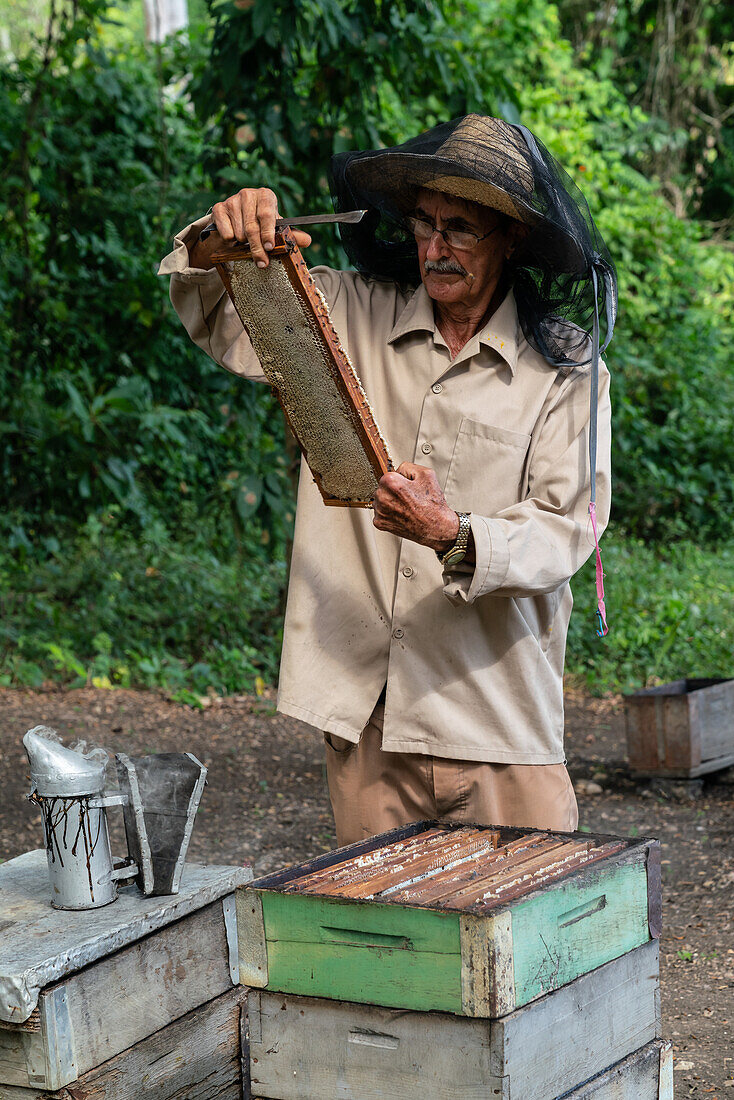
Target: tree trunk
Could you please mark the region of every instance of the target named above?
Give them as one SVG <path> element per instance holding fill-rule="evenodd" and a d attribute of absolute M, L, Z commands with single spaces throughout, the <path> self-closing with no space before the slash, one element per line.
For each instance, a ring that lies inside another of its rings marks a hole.
<path fill-rule="evenodd" d="M 143 0 L 146 25 L 146 39 L 151 42 L 161 42 L 169 35 L 188 26 L 187 0 Z"/>

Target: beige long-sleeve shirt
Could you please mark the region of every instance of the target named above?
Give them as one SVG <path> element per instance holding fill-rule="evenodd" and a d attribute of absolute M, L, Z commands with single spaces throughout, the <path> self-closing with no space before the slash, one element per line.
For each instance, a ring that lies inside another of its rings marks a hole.
<path fill-rule="evenodd" d="M 359 375 L 396 464 L 405 460 L 432 467 L 452 508 L 470 513 L 477 564 L 444 573 L 432 549 L 374 529 L 371 510 L 325 507 L 306 465 L 302 463 L 278 695 L 279 710 L 349 740 L 357 741 L 386 683 L 383 749 L 476 761 L 547 764 L 564 761 L 562 672 L 572 599 L 569 580 L 594 549 L 587 511 L 589 495 L 589 367 L 557 370 L 529 346 L 522 334 L 512 293 L 454 359 L 435 324 L 432 302 L 422 285 L 415 291 L 318 266 L 311 273 L 329 304 L 332 320 Z M 264 381 L 257 358 L 216 272 L 190 269 L 187 246 L 204 224 L 203 218 L 181 233 L 159 271 L 171 275 L 171 301 L 194 342 L 232 373 Z M 608 372 L 601 364 L 597 488 L 600 529 L 607 523 L 610 491 L 610 420 Z"/>

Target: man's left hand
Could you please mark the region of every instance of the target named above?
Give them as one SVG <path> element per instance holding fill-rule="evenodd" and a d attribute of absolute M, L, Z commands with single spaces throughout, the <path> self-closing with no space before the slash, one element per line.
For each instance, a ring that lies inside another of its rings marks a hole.
<path fill-rule="evenodd" d="M 447 503 L 433 469 L 404 461 L 397 470 L 387 473 L 381 478 L 374 501 L 374 527 L 427 546 L 444 554 L 455 543 L 459 529 L 459 518 Z"/>

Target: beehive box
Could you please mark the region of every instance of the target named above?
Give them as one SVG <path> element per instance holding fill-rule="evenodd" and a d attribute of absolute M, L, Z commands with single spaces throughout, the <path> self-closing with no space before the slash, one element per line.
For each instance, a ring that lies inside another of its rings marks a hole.
<path fill-rule="evenodd" d="M 238 981 L 234 890 L 251 879 L 251 869 L 186 864 L 178 895 L 145 898 L 135 887 L 122 891 L 118 899 L 104 908 L 75 912 L 52 910 L 45 852 L 37 850 L 0 866 L 0 1097 L 12 1086 L 23 1089 L 58 1091 L 200 1007 L 229 992 Z"/>
<path fill-rule="evenodd" d="M 708 679 L 685 679 L 635 693 L 624 698 L 629 769 L 638 776 L 682 778 L 691 779 L 734 764 L 734 680 Z"/>
<path fill-rule="evenodd" d="M 448 1100 L 554 1100 L 560 1096 L 581 1100 L 673 1100 L 669 1073 L 664 1065 L 660 1090 L 660 1011 L 657 943 L 648 943 L 499 1020 L 473 1019 L 440 1013 L 416 1012 L 252 990 L 248 1000 L 250 1059 L 250 1082 L 245 1097 L 288 1100 L 424 1100 L 430 1096 Z"/>
<path fill-rule="evenodd" d="M 565 1095 L 559 1100 L 674 1100 L 673 1059 L 672 1044 L 670 1040 L 658 1039 L 630 1055 L 580 1087 Z"/>
<path fill-rule="evenodd" d="M 0 1100 L 188 1100 L 241 1100 L 248 1076 L 246 1031 L 247 1009 L 247 989 L 237 986 L 165 1027 L 77 1079 L 67 1087 L 50 1092 L 44 1089 L 0 1084 Z"/>
<path fill-rule="evenodd" d="M 477 1017 L 501 1017 L 660 935 L 660 851 L 656 841 L 529 830 L 419 822 L 328 854 L 310 862 L 261 879 L 236 892 L 241 981 L 252 987 L 315 997 Z"/>

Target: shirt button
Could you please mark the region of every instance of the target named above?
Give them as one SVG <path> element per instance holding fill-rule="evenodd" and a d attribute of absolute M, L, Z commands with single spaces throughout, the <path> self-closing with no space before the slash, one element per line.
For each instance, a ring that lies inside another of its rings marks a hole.
<path fill-rule="evenodd" d="M 404 635 L 404 631 L 400 628 L 396 628 L 393 632 L 393 637 L 396 639 L 401 639 Z"/>
<path fill-rule="evenodd" d="M 411 577 L 413 574 L 413 569 L 409 566 L 405 566 L 402 571 L 403 575 L 407 578 Z"/>
<path fill-rule="evenodd" d="M 433 449 L 431 443 L 426 442 L 421 445 L 421 451 L 427 455 L 431 453 Z"/>
<path fill-rule="evenodd" d="M 431 389 L 434 394 L 441 394 L 443 387 L 441 383 L 437 382 L 432 385 Z"/>

